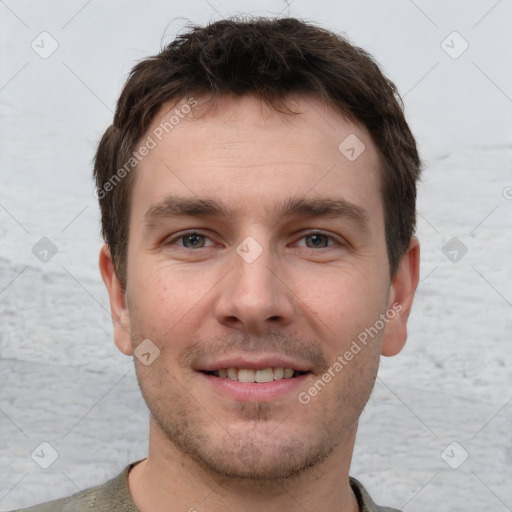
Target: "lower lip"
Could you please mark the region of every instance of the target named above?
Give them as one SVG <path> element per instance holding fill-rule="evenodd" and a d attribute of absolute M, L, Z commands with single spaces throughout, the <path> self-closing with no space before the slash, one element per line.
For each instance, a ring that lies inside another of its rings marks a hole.
<path fill-rule="evenodd" d="M 309 373 L 303 374 L 297 377 L 285 379 L 275 380 L 265 383 L 246 383 L 232 380 L 228 378 L 222 378 L 207 374 L 200 373 L 201 377 L 218 392 L 223 395 L 239 401 L 271 401 L 297 391 L 305 386 L 305 381 L 310 375 Z"/>

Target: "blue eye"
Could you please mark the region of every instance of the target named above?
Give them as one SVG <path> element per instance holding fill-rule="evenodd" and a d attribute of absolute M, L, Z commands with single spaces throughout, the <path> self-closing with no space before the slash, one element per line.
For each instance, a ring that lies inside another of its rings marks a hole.
<path fill-rule="evenodd" d="M 201 248 L 205 246 L 205 236 L 200 234 L 195 233 L 191 233 L 183 236 L 178 239 L 182 241 L 183 247 L 194 249 L 195 248 Z"/>
<path fill-rule="evenodd" d="M 323 234 L 317 233 L 315 234 L 306 235 L 304 238 L 306 241 L 306 246 L 310 248 L 324 248 L 329 246 L 329 239 L 332 237 Z M 309 239 L 310 243 L 307 243 Z"/>

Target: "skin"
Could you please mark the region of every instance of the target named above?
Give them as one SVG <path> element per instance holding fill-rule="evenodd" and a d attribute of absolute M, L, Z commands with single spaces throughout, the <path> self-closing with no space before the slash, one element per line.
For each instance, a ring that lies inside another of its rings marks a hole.
<path fill-rule="evenodd" d="M 100 252 L 100 269 L 110 297 L 116 346 L 129 356 L 144 338 L 158 346 L 161 354 L 147 367 L 135 358 L 138 381 L 151 413 L 149 456 L 129 473 L 130 494 L 141 511 L 225 510 L 312 510 L 353 511 L 358 509 L 348 478 L 358 419 L 374 386 L 380 355 L 392 356 L 399 352 L 407 339 L 406 325 L 419 275 L 419 243 L 413 238 L 394 278 L 390 279 L 384 231 L 384 215 L 378 180 L 379 156 L 367 130 L 349 122 L 316 97 L 299 96 L 288 99 L 299 115 L 289 116 L 274 111 L 252 96 L 219 98 L 215 108 L 201 117 L 203 100 L 138 164 L 132 193 L 126 288 L 119 283 L 106 245 Z M 255 359 L 283 354 L 310 370 L 293 390 L 273 398 L 243 399 L 219 391 L 198 369 L 233 354 Z M 308 390 L 361 333 L 397 302 L 402 308 L 379 332 L 308 404 L 299 403 L 297 392 Z M 347 215 L 314 216 L 299 214 L 278 217 L 271 209 L 291 198 L 342 199 L 366 211 L 367 227 Z M 230 216 L 145 216 L 169 195 L 195 199 L 213 199 L 226 205 Z M 357 160 L 349 161 L 337 148 L 349 134 L 355 134 L 366 146 Z M 249 264 L 235 249 L 249 236 L 261 247 L 261 254 Z M 150 134 L 173 104 L 164 106 L 146 135 Z M 203 236 L 180 239 L 191 231 Z"/>

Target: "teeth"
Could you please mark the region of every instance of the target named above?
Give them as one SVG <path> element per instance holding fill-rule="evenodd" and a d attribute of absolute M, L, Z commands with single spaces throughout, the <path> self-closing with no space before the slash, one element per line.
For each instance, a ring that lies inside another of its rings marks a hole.
<path fill-rule="evenodd" d="M 261 370 L 256 370 L 254 378 L 255 382 L 263 383 L 265 382 L 269 382 L 273 381 L 274 377 L 272 368 L 269 368 Z M 239 380 L 240 378 L 240 371 L 239 373 Z"/>
<path fill-rule="evenodd" d="M 239 370 L 238 371 L 238 379 L 240 382 L 244 382 L 248 383 L 255 382 L 255 371 L 251 369 L 241 369 Z"/>
<path fill-rule="evenodd" d="M 292 378 L 296 373 L 294 369 L 280 367 L 276 368 L 267 368 L 258 370 L 248 369 L 239 369 L 232 367 L 228 368 L 220 369 L 214 372 L 215 375 L 221 378 L 227 378 L 231 380 L 248 383 L 255 383 L 253 382 L 261 383 L 270 382 L 274 380 L 278 380 Z"/>
<path fill-rule="evenodd" d="M 274 368 L 274 370 L 273 374 L 274 380 L 281 380 L 284 376 L 284 369 L 282 368 Z"/>

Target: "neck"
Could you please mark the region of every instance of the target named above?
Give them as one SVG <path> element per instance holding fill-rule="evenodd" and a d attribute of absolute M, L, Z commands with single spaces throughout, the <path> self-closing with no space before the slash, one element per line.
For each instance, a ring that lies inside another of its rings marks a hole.
<path fill-rule="evenodd" d="M 189 457 L 179 452 L 165 436 L 155 422 L 151 420 L 149 451 L 148 458 L 134 467 L 129 475 L 130 492 L 137 507 L 141 512 L 175 512 L 180 511 L 203 512 L 244 510 L 250 512 L 265 511 L 296 512 L 297 507 L 309 510 L 317 509 L 320 502 L 324 512 L 354 512 L 358 510 L 357 501 L 349 484 L 349 471 L 356 431 L 356 425 L 347 433 L 336 448 L 324 461 L 292 478 L 268 481 L 230 478 L 208 472 Z"/>

